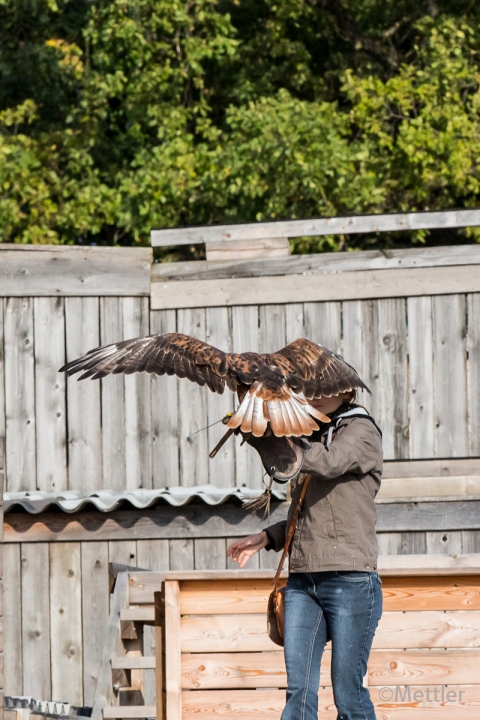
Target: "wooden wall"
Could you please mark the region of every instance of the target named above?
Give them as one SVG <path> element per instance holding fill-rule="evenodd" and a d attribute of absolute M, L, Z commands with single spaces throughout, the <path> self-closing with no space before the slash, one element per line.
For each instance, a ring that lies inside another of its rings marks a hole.
<path fill-rule="evenodd" d="M 4 619 L 3 590 L 3 497 L 4 475 L 4 457 L 5 453 L 4 438 L 0 436 L 0 720 L 3 720 L 4 714 L 4 705 L 3 701 L 4 691 Z"/>
<path fill-rule="evenodd" d="M 103 541 L 96 542 L 10 543 L 4 545 L 5 584 L 5 693 L 11 695 L 30 695 L 39 699 L 65 700 L 78 705 L 92 705 L 109 611 L 109 589 L 108 562 L 115 562 L 157 571 L 208 570 L 221 570 L 231 568 L 233 563 L 226 557 L 226 548 L 233 538 L 193 538 L 188 539 Z M 379 534 L 380 554 L 455 554 L 480 552 L 480 530 L 393 532 Z M 247 565 L 247 570 L 276 568 L 278 561 L 277 554 L 264 551 Z"/>
<path fill-rule="evenodd" d="M 220 423 L 204 430 L 233 408 L 233 397 L 228 391 L 220 397 L 187 381 L 142 375 L 109 377 L 101 381 L 77 381 L 57 372 L 60 365 L 99 345 L 154 332 L 177 331 L 195 335 L 225 349 L 274 351 L 301 334 L 330 347 L 356 366 L 374 394 L 361 399 L 372 411 L 384 432 L 385 458 L 390 459 L 479 456 L 480 447 L 480 293 L 413 298 L 151 311 L 147 297 L 0 297 L 0 433 L 6 435 L 7 490 L 59 492 L 68 489 L 92 491 L 104 488 L 116 490 L 211 483 L 221 486 L 260 486 L 262 471 L 254 452 L 230 440 L 212 462 L 207 455 L 224 430 Z"/>

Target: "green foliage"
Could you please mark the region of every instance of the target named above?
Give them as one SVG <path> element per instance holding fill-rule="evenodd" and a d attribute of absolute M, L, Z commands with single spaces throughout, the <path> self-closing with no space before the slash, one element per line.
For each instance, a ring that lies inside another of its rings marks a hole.
<path fill-rule="evenodd" d="M 151 227 L 475 206 L 479 205 L 480 110 L 480 12 L 473 3 L 400 0 L 395 4 L 371 0 L 233 0 L 130 0 L 29 0 L 0 0 L 0 239 L 5 242 L 148 244 Z M 296 253 L 433 241 L 424 232 L 401 236 L 303 238 L 292 243 Z"/>

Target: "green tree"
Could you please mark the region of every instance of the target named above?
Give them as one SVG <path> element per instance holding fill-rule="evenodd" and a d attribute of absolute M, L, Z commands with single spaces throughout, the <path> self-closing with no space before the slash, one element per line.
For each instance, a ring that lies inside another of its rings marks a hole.
<path fill-rule="evenodd" d="M 5 242 L 47 242 L 148 243 L 151 227 L 357 213 L 478 206 L 480 8 L 466 0 L 385 3 L 378 0 L 189 0 L 56 0 L 0 0 L 0 238 Z M 416 235 L 299 239 L 293 246 L 297 252 L 437 241 L 434 236 Z"/>

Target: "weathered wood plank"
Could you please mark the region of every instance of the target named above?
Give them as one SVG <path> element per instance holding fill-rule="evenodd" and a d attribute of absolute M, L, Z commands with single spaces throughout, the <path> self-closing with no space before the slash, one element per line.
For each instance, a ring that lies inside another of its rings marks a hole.
<path fill-rule="evenodd" d="M 137 543 L 137 560 L 139 567 L 147 568 L 157 572 L 168 571 L 169 567 L 169 544 L 168 540 L 139 540 Z M 155 671 L 146 669 L 144 673 L 143 686 L 144 701 L 146 705 L 154 705 L 156 700 L 156 686 Z M 157 630 L 155 627 L 144 625 L 143 630 L 143 655 L 155 657 L 156 652 L 156 634 Z M 130 603 L 135 603 L 131 591 L 132 587 L 129 583 L 129 599 Z M 161 590 L 161 584 L 156 588 L 157 592 Z"/>
<path fill-rule="evenodd" d="M 207 433 L 209 450 L 213 449 L 225 433 L 226 427 L 218 420 L 234 410 L 234 396 L 227 387 L 223 395 L 207 392 L 207 413 L 209 429 L 202 432 Z M 231 310 L 227 308 L 206 308 L 206 339 L 208 343 L 227 352 L 233 352 L 231 325 Z M 214 459 L 209 461 L 209 482 L 219 487 L 235 486 L 235 440 L 231 438 L 223 446 Z"/>
<path fill-rule="evenodd" d="M 34 543 L 21 546 L 21 565 L 22 569 L 21 590 L 22 621 L 21 625 L 23 657 L 29 661 L 23 663 L 23 693 L 38 698 L 51 698 L 50 609 L 49 566 L 49 545 L 45 543 Z"/>
<path fill-rule="evenodd" d="M 136 556 L 137 550 L 137 545 L 135 540 L 130 539 L 126 542 L 109 542 L 108 544 L 109 562 L 113 563 L 117 563 L 134 567 L 137 566 L 137 560 Z"/>
<path fill-rule="evenodd" d="M 103 462 L 103 487 L 113 490 L 123 490 L 126 486 L 125 426 L 125 398 L 124 377 L 120 375 L 113 375 L 101 380 Z M 105 345 L 123 340 L 123 304 L 120 298 L 102 297 L 100 301 L 100 314 L 101 344 Z"/>
<path fill-rule="evenodd" d="M 181 641 L 180 634 L 181 628 L 179 599 L 180 599 L 179 585 L 178 581 L 170 581 L 165 583 L 165 661 L 166 687 L 166 715 L 169 720 L 182 720 L 181 665 Z"/>
<path fill-rule="evenodd" d="M 128 603 L 128 573 L 121 572 L 117 577 L 113 596 L 110 609 L 110 613 L 105 635 L 105 641 L 102 653 L 102 661 L 99 672 L 94 701 L 92 715 L 92 720 L 102 720 L 104 711 L 108 703 L 112 704 L 116 699 L 113 692 L 112 683 L 112 677 L 111 658 L 113 657 L 120 634 L 120 615 L 121 609 Z"/>
<path fill-rule="evenodd" d="M 393 478 L 383 479 L 381 487 L 376 497 L 376 502 L 396 502 L 400 501 L 432 499 L 461 499 L 469 497 L 480 499 L 480 475 L 475 476 L 443 477 Z"/>
<path fill-rule="evenodd" d="M 124 376 L 125 410 L 125 455 L 126 489 L 152 488 L 151 418 L 150 395 L 150 376 L 144 372 Z M 123 298 L 123 335 L 125 339 L 147 336 L 149 332 L 149 316 L 148 299 L 135 297 Z"/>
<path fill-rule="evenodd" d="M 318 253 L 307 255 L 294 255 L 287 258 L 221 262 L 196 261 L 158 264 L 152 265 L 152 282 L 159 282 L 167 280 L 207 280 L 246 277 L 305 275 L 351 271 L 391 269 L 399 268 L 449 266 L 480 263 L 480 249 L 475 244 L 451 247 L 440 246 L 391 250 L 375 250 L 355 252 Z"/>
<path fill-rule="evenodd" d="M 3 295 L 12 297 L 69 296 L 141 295 L 148 296 L 149 292 L 152 252 L 151 248 L 52 246 L 39 246 L 3 245 L 0 249 L 0 282 Z"/>
<path fill-rule="evenodd" d="M 466 554 L 475 553 L 480 553 L 480 531 L 462 531 L 462 553 Z"/>
<path fill-rule="evenodd" d="M 200 538 L 194 540 L 195 569 L 202 570 L 221 570 L 226 569 L 226 553 L 225 542 L 223 538 Z"/>
<path fill-rule="evenodd" d="M 179 445 L 178 388 L 179 382 L 176 377 L 158 376 L 152 374 L 151 381 L 152 448 L 153 487 L 178 486 L 180 482 L 179 470 L 180 466 Z M 176 314 L 174 310 L 150 312 L 150 330 L 151 334 L 173 332 L 177 331 Z"/>
<path fill-rule="evenodd" d="M 151 283 L 151 306 L 153 310 L 162 309 L 215 307 L 219 306 L 329 301 L 433 295 L 447 295 L 465 292 L 472 293 L 480 291 L 480 278 L 479 265 L 457 265 L 453 273 L 451 267 L 372 270 L 338 273 L 323 273 L 320 281 L 318 275 L 291 275 L 286 283 L 284 276 L 270 276 L 207 280 L 163 280 Z"/>
<path fill-rule="evenodd" d="M 101 386 L 98 381 L 78 382 L 73 378 L 66 383 L 68 427 L 68 463 L 69 487 L 84 492 L 94 491 L 103 487 L 102 431 L 101 426 Z M 100 345 L 99 298 L 73 298 L 65 298 L 66 344 L 66 361 L 71 361 L 83 355 L 89 350 Z"/>
<path fill-rule="evenodd" d="M 183 539 L 173 539 L 169 541 L 170 570 L 174 571 L 193 570 L 194 566 L 194 543 L 193 539 L 188 539 L 192 536 L 191 532 L 188 537 Z"/>
<path fill-rule="evenodd" d="M 86 542 L 81 544 L 82 588 L 82 621 L 83 643 L 83 675 L 84 705 L 93 706 L 96 686 L 102 658 L 102 654 L 109 614 L 108 565 L 108 547 L 107 542 Z"/>
<path fill-rule="evenodd" d="M 382 214 L 360 215 L 345 217 L 326 217 L 301 220 L 273 221 L 226 225 L 206 226 L 152 230 L 151 235 L 152 246 L 177 245 L 208 242 L 232 242 L 238 240 L 249 240 L 269 238 L 290 238 L 308 236 L 397 231 L 405 230 L 476 226 L 480 224 L 480 210 L 460 210 Z"/>
<path fill-rule="evenodd" d="M 384 463 L 383 478 L 441 477 L 458 476 L 477 476 L 479 473 L 479 458 L 451 458 L 437 459 L 433 458 L 428 460 L 392 461 Z"/>
<path fill-rule="evenodd" d="M 179 407 L 188 408 L 188 412 L 179 412 L 180 460 L 180 484 L 184 486 L 202 485 L 208 483 L 209 460 L 208 455 L 208 436 L 207 431 L 202 429 L 208 425 L 207 406 L 207 394 L 209 390 L 184 379 L 178 386 L 178 397 Z M 205 320 L 205 311 L 196 309 L 186 309 L 178 312 L 177 317 L 177 327 L 179 332 L 204 340 L 206 335 Z"/>
<path fill-rule="evenodd" d="M 335 302 L 327 302 L 325 303 L 305 303 L 304 306 L 305 337 L 327 347 L 334 352 L 341 355 L 342 350 L 341 309 L 341 303 Z"/>
<path fill-rule="evenodd" d="M 232 342 L 235 352 L 239 353 L 248 352 L 259 352 L 259 340 L 258 335 L 259 319 L 258 306 L 236 306 L 231 309 L 232 317 Z M 256 488 L 262 487 L 263 468 L 257 453 L 253 448 L 246 444 L 241 445 L 241 440 L 235 438 L 235 459 L 236 466 L 235 470 L 237 486 Z"/>
<path fill-rule="evenodd" d="M 7 491 L 24 491 L 36 489 L 36 442 L 34 351 L 33 300 L 25 298 L 8 298 L 5 307 L 4 341 L 5 353 L 5 390 Z"/>
<path fill-rule="evenodd" d="M 460 531 L 449 531 L 442 533 L 437 533 L 427 532 L 426 535 L 427 553 L 452 555 L 453 554 L 462 552 L 462 537 Z"/>
<path fill-rule="evenodd" d="M 409 357 L 410 386 L 409 390 L 410 408 L 410 439 L 411 457 L 416 458 L 433 457 L 435 453 L 434 418 L 433 356 L 432 305 L 432 297 L 407 298 Z"/>
<path fill-rule="evenodd" d="M 52 697 L 67 697 L 72 704 L 83 706 L 83 669 L 82 646 L 82 609 L 81 586 L 81 556 L 79 543 L 55 543 L 50 545 L 50 613 L 52 692 Z"/>
<path fill-rule="evenodd" d="M 209 507 L 191 505 L 180 508 L 166 507 L 138 512 L 132 511 L 118 511 L 110 516 L 98 511 L 82 512 L 73 516 L 59 513 L 46 513 L 39 518 L 25 513 L 8 513 L 5 517 L 5 542 L 20 542 L 27 543 L 57 540 L 65 541 L 100 540 L 124 541 L 130 539 L 133 532 L 138 539 L 169 539 L 182 541 L 195 537 L 233 538 L 258 532 L 269 523 L 249 515 L 240 507 L 232 504 L 219 506 L 215 512 Z M 378 517 L 377 532 L 403 532 L 457 530 L 480 530 L 480 500 L 450 501 L 441 501 L 378 503 L 377 508 Z M 288 508 L 287 502 L 274 506 L 269 522 L 285 520 Z"/>
<path fill-rule="evenodd" d="M 466 317 L 465 296 L 463 295 L 443 296 L 433 298 L 434 382 L 435 387 L 436 443 L 436 456 L 463 457 L 469 455 L 467 406 L 466 350 L 465 345 L 466 327 L 465 323 Z"/>
<path fill-rule="evenodd" d="M 35 398 L 36 428 L 37 452 L 37 489 L 48 492 L 60 492 L 67 489 L 66 419 L 65 386 L 65 374 L 57 372 L 59 368 L 65 364 L 65 312 L 63 298 L 40 297 L 34 299 L 35 375 Z"/>
<path fill-rule="evenodd" d="M 103 714 L 103 718 L 107 719 L 108 718 L 130 719 L 156 718 L 156 705 L 146 705 L 130 706 L 124 705 L 126 706 L 108 706 L 104 708 Z"/>
<path fill-rule="evenodd" d="M 384 455 L 386 459 L 400 459 L 409 457 L 409 440 L 407 346 L 406 306 L 404 298 L 378 301 L 378 340 L 379 382 L 372 389 L 378 398 L 378 409 L 377 420 L 383 432 L 383 439 Z"/>
<path fill-rule="evenodd" d="M 480 456 L 480 294 L 472 294 L 467 296 L 468 312 L 468 331 L 467 342 L 469 373 L 469 408 L 471 453 L 476 456 Z"/>
<path fill-rule="evenodd" d="M 380 418 L 385 411 L 381 406 L 380 396 L 379 398 L 381 340 L 379 334 L 379 303 L 376 299 L 359 302 L 359 307 L 354 309 L 355 324 L 360 324 L 360 328 L 356 327 L 354 331 L 356 336 L 359 340 L 359 344 L 356 348 L 352 348 L 352 360 L 348 360 L 350 353 L 344 358 L 360 370 L 361 376 L 373 394 L 369 395 L 364 391 L 360 392 L 360 397 L 364 396 L 362 402 L 370 411 L 380 424 Z M 350 314 L 348 312 L 344 318 L 343 336 L 345 355 L 347 346 L 352 342 L 346 337 L 350 329 L 347 323 Z"/>
<path fill-rule="evenodd" d="M 304 322 L 304 309 L 302 303 L 292 303 L 285 306 L 285 324 L 286 342 L 289 343 L 300 337 L 307 337 Z"/>
<path fill-rule="evenodd" d="M 215 242 L 206 242 L 206 261 L 226 261 L 236 259 L 246 259 L 264 257 L 288 257 L 290 254 L 290 244 L 288 238 L 267 238 L 260 240 L 238 240 L 233 243 Z"/>
<path fill-rule="evenodd" d="M 5 424 L 6 419 L 5 416 L 5 358 L 4 335 L 4 315 L 6 302 L 5 302 L 4 298 L 0 298 L 0 437 L 5 438 L 6 425 Z M 5 456 L 5 448 L 2 449 Z"/>
<path fill-rule="evenodd" d="M 4 545 L 3 549 L 4 557 L 4 655 L 6 659 L 5 668 L 5 695 L 23 695 L 23 663 L 22 640 L 21 569 L 21 545 Z"/>

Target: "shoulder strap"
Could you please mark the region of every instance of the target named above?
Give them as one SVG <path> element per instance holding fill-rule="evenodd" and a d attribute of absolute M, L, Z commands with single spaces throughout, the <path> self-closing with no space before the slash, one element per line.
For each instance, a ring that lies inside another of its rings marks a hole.
<path fill-rule="evenodd" d="M 347 419 L 359 417 L 359 418 L 366 419 L 373 423 L 373 424 L 382 437 L 382 432 L 372 416 L 362 407 L 358 407 L 341 414 L 334 419 L 328 428 L 328 431 L 326 443 L 327 447 L 331 443 L 333 434 L 337 429 L 340 423 L 343 419 Z"/>
<path fill-rule="evenodd" d="M 275 592 L 277 589 L 281 572 L 298 523 L 298 518 L 304 502 L 309 482 L 311 478 L 311 474 L 308 474 L 304 479 L 301 492 L 300 497 L 294 511 L 291 523 L 288 531 L 285 546 L 273 581 Z"/>

